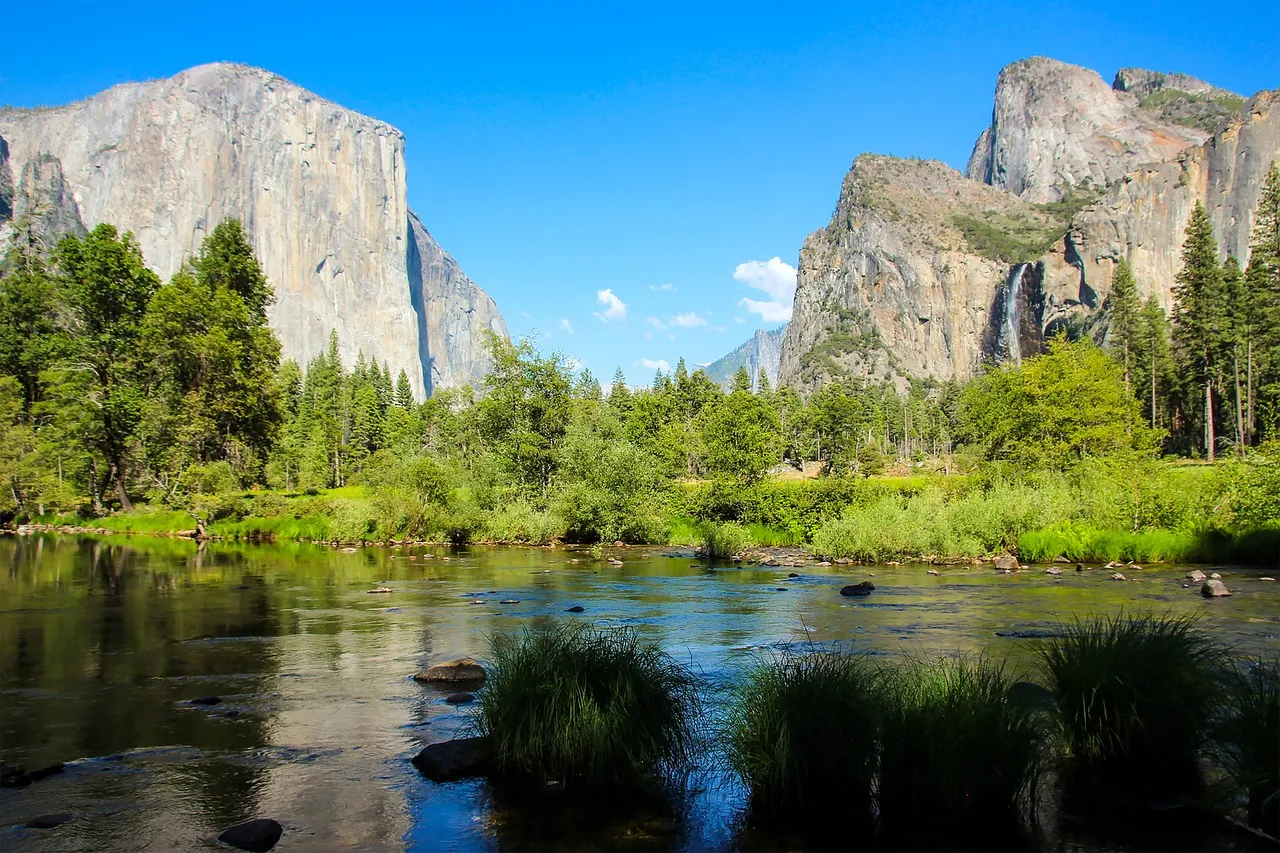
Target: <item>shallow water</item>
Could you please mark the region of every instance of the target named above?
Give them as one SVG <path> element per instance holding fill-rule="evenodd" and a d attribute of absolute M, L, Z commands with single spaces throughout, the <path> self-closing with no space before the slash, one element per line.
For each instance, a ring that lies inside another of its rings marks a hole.
<path fill-rule="evenodd" d="M 0 849 L 215 849 L 218 830 L 251 817 L 274 816 L 287 830 L 276 850 L 522 849 L 786 847 L 793 842 L 758 829 L 739 830 L 744 793 L 715 769 L 714 755 L 692 780 L 681 821 L 646 814 L 610 821 L 501 805 L 482 781 L 437 786 L 420 777 L 408 761 L 423 745 L 451 737 L 465 725 L 469 710 L 443 703 L 445 692 L 413 682 L 411 674 L 442 659 L 484 655 L 486 634 L 565 620 L 632 626 L 694 664 L 713 691 L 732 681 L 759 651 L 792 643 L 843 644 L 881 655 L 985 650 L 1023 669 L 1037 640 L 996 634 L 1050 632 L 1057 621 L 1133 607 L 1199 614 L 1216 636 L 1247 654 L 1278 649 L 1280 590 L 1254 569 L 1219 567 L 1234 596 L 1210 601 L 1181 586 L 1185 567 L 1125 568 L 1131 582 L 1110 581 L 1108 571 L 998 575 L 988 567 L 950 568 L 933 577 L 924 566 L 702 569 L 699 560 L 660 549 L 622 549 L 617 569 L 572 549 L 372 548 L 346 552 L 311 546 L 251 546 L 144 538 L 0 537 L 0 758 L 30 768 L 70 761 L 67 771 L 24 788 L 0 791 Z M 1058 833 L 1034 845 L 1055 849 L 1130 849 L 1152 841 Z M 68 812 L 76 819 L 52 830 L 22 828 L 35 815 Z M 878 589 L 868 598 L 842 598 L 839 587 L 871 577 Z M 1214 835 L 1191 846 L 1236 847 L 1236 841 Z M 192 705 L 191 698 L 220 696 L 217 705 Z"/>

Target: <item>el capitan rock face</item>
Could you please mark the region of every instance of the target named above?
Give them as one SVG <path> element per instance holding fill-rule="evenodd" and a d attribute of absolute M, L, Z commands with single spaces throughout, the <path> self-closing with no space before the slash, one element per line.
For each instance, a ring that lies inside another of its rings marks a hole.
<path fill-rule="evenodd" d="M 58 219 L 49 226 L 62 234 L 108 222 L 135 233 L 148 263 L 164 278 L 175 272 L 221 219 L 235 217 L 242 221 L 278 299 L 268 314 L 288 357 L 304 363 L 325 351 L 330 330 L 336 328 L 344 361 L 353 362 L 358 351 L 398 372 L 404 368 L 419 398 L 434 387 L 474 380 L 485 372 L 481 329 L 506 332 L 494 302 L 459 271 L 407 208 L 404 138 L 394 127 L 335 105 L 265 70 L 219 62 L 194 68 L 168 79 L 119 85 L 81 102 L 58 108 L 0 111 L 0 190 L 13 217 L 38 198 L 41 215 Z"/>
<path fill-rule="evenodd" d="M 1207 206 L 1221 251 L 1246 261 L 1255 208 L 1267 167 L 1280 155 L 1280 118 L 1274 109 L 1280 90 L 1261 92 L 1217 125 L 1214 133 L 1161 120 L 1171 99 L 1143 105 L 1137 93 L 1109 88 L 1096 73 L 1039 57 L 1012 64 L 1000 73 L 992 124 L 981 136 L 964 176 L 941 163 L 861 155 L 847 174 L 831 224 L 809 236 L 800 254 L 793 317 L 783 342 L 780 381 L 807 390 L 834 379 L 895 381 L 901 386 L 909 376 L 967 379 L 986 361 L 1016 359 L 1038 351 L 1044 339 L 1074 320 L 1088 322 L 1103 310 L 1118 259 L 1129 259 L 1142 299 L 1152 296 L 1169 311 L 1186 225 L 1197 200 Z M 1115 84 L 1154 94 L 1177 88 L 1218 108 L 1231 102 L 1232 94 L 1191 78 L 1124 69 Z M 1188 121 L 1201 121 L 1207 113 L 1197 111 Z"/>

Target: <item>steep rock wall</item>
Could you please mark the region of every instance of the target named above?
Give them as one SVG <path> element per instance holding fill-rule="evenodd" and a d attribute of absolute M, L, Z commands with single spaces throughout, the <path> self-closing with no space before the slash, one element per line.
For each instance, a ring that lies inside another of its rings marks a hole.
<path fill-rule="evenodd" d="M 407 372 L 417 396 L 429 392 L 433 374 L 444 384 L 473 373 L 472 364 L 483 360 L 457 328 L 468 326 L 473 315 L 453 316 L 457 294 L 440 299 L 426 287 L 424 304 L 439 304 L 436 314 L 420 318 L 410 291 L 411 215 L 407 205 L 403 135 L 394 127 L 343 108 L 262 69 L 221 63 L 197 67 L 169 79 L 117 86 L 84 101 L 61 108 L 0 111 L 0 135 L 7 144 L 11 171 L 21 175 L 30 163 L 56 163 L 78 217 L 87 228 L 106 221 L 136 234 L 148 263 L 164 278 L 177 271 L 219 221 L 232 216 L 242 221 L 278 297 L 268 316 L 280 337 L 285 356 L 304 362 L 325 351 L 330 330 L 336 328 L 343 359 L 354 362 L 357 352 Z M 455 287 L 474 290 L 463 300 L 487 306 L 478 322 L 491 325 L 497 307 L 464 276 Z M 424 330 L 429 340 L 456 342 L 438 349 L 419 343 Z M 24 196 L 19 185 L 13 212 L 20 215 Z"/>

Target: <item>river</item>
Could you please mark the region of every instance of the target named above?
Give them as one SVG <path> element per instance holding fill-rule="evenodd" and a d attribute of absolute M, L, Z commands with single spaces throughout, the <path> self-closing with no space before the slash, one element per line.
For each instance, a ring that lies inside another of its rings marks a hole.
<path fill-rule="evenodd" d="M 443 691 L 412 681 L 412 674 L 433 663 L 463 656 L 485 657 L 487 635 L 565 619 L 634 627 L 693 665 L 713 696 L 764 650 L 797 643 L 840 644 L 879 655 L 985 650 L 1020 669 L 1031 665 L 1035 640 L 997 634 L 1050 631 L 1057 621 L 1131 608 L 1199 614 L 1213 634 L 1246 655 L 1278 649 L 1280 590 L 1252 568 L 1218 567 L 1234 596 L 1210 601 L 1182 585 L 1183 566 L 1125 569 L 1131 581 L 1116 582 L 1101 568 L 1052 576 L 1041 568 L 1003 576 L 987 566 L 947 568 L 932 576 L 924 565 L 777 568 L 721 566 L 709 573 L 699 559 L 667 549 L 608 549 L 624 561 L 618 568 L 593 559 L 588 551 L 560 548 L 370 548 L 344 551 L 311 545 L 255 545 L 144 538 L 3 536 L 0 550 L 0 758 L 30 769 L 67 761 L 66 771 L 23 788 L 0 791 L 0 848 L 7 850 L 217 849 L 218 830 L 253 817 L 274 817 L 286 828 L 277 850 L 577 849 L 581 847 L 720 849 L 781 843 L 737 830 L 744 795 L 710 755 L 691 783 L 683 819 L 637 816 L 601 825 L 498 804 L 483 781 L 434 786 L 408 763 L 419 748 L 465 729 L 469 708 L 445 704 Z M 52 830 L 23 827 L 35 815 L 62 812 L 75 818 Z M 878 588 L 867 598 L 841 598 L 840 585 L 870 579 Z M 1125 850 L 1125 842 L 1093 838 L 1052 847 Z M 219 696 L 214 705 L 192 705 L 191 700 Z"/>

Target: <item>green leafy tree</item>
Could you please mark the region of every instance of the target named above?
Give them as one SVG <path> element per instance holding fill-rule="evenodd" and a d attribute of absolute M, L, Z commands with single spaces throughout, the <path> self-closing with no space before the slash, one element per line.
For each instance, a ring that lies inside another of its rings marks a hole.
<path fill-rule="evenodd" d="M 1268 171 L 1255 213 L 1249 259 L 1244 278 L 1244 295 L 1240 313 L 1246 317 L 1247 333 L 1245 348 L 1245 409 L 1251 440 L 1264 431 L 1273 437 L 1280 433 L 1280 165 L 1273 161 Z"/>
<path fill-rule="evenodd" d="M 128 488 L 131 442 L 144 410 L 145 396 L 137 364 L 142 325 L 150 299 L 159 287 L 159 279 L 146 267 L 140 248 L 131 234 L 120 236 L 114 227 L 103 223 L 82 239 L 67 237 L 58 246 L 57 263 L 69 321 L 67 356 L 57 366 L 63 382 L 74 372 L 88 379 L 84 384 L 85 397 L 80 403 L 92 412 L 92 423 L 82 438 L 101 458 L 104 470 L 98 472 L 95 458 L 91 489 L 96 504 L 105 488 L 113 487 L 117 498 L 124 509 L 132 509 Z"/>
<path fill-rule="evenodd" d="M 723 403 L 706 413 L 700 430 L 708 467 L 713 472 L 749 482 L 757 480 L 781 459 L 780 425 L 777 414 L 766 402 L 746 391 L 739 390 L 730 394 Z"/>
<path fill-rule="evenodd" d="M 973 381 L 964 392 L 960 414 L 961 434 L 990 460 L 1005 460 L 1027 467 L 1066 468 L 1085 458 L 1107 456 L 1128 452 L 1151 453 L 1158 437 L 1139 422 L 1137 402 L 1125 391 L 1122 367 L 1086 339 L 1073 344 L 1060 337 L 1048 343 L 1048 352 L 1017 365 L 998 368 Z"/>

